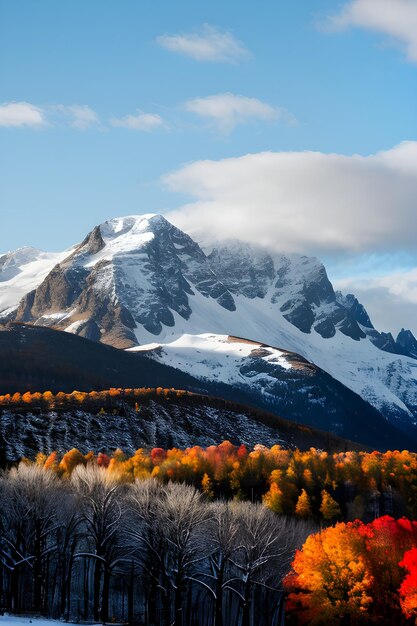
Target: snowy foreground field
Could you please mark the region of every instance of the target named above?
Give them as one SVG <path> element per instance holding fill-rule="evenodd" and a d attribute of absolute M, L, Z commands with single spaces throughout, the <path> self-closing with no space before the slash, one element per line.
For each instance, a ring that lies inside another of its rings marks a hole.
<path fill-rule="evenodd" d="M 33 624 L 33 626 L 63 626 L 63 624 L 67 624 L 70 626 L 75 622 L 69 622 L 43 618 L 44 617 L 24 616 L 18 616 L 6 614 L 0 616 L 0 622 L 1 626 L 16 626 Z M 80 623 L 87 624 L 91 622 L 78 622 L 77 625 L 79 626 Z M 113 626 L 117 626 L 119 625 L 112 622 Z"/>
<path fill-rule="evenodd" d="M 62 622 L 55 620 L 42 618 L 19 616 L 12 616 L 5 614 L 4 616 L 0 616 L 0 622 L 1 626 L 18 626 L 24 624 L 26 625 L 31 624 L 35 626 L 62 626 Z"/>

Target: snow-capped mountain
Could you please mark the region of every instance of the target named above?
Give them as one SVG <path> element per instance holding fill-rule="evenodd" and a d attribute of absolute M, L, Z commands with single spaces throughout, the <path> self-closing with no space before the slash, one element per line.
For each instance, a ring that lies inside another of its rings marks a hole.
<path fill-rule="evenodd" d="M 24 295 L 37 288 L 54 266 L 68 255 L 68 252 L 60 253 L 49 253 L 43 252 L 32 247 L 25 247 L 0 255 L 0 316 L 6 316 L 13 311 L 20 300 Z"/>
<path fill-rule="evenodd" d="M 113 219 L 97 227 L 62 260 L 57 263 L 40 284 L 20 301 L 12 315 L 15 320 L 51 326 L 121 348 L 126 348 L 155 343 L 162 346 L 161 356 L 180 369 L 214 378 L 219 366 L 228 378 L 239 376 L 239 368 L 230 352 L 218 360 L 220 335 L 242 337 L 300 354 L 364 398 L 395 422 L 407 427 L 417 422 L 417 375 L 416 340 L 409 331 L 403 331 L 396 340 L 388 333 L 379 333 L 373 326 L 367 313 L 354 296 L 335 293 L 322 263 L 315 258 L 298 255 L 278 255 L 240 243 L 216 245 L 208 255 L 186 234 L 157 214 Z M 184 358 L 184 344 L 193 354 L 192 358 Z M 193 337 L 209 333 L 200 342 Z M 204 369 L 204 363 L 219 363 Z"/>

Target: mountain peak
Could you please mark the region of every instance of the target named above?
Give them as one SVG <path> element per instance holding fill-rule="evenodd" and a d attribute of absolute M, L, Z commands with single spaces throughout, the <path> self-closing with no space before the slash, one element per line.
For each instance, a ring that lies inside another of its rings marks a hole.
<path fill-rule="evenodd" d="M 104 239 L 112 239 L 124 236 L 128 233 L 141 233 L 154 230 L 160 225 L 166 225 L 170 224 L 161 214 L 148 213 L 147 214 L 137 215 L 131 215 L 113 218 L 100 225 L 101 232 Z"/>
<path fill-rule="evenodd" d="M 407 329 L 402 328 L 397 337 L 396 342 L 398 348 L 401 353 L 417 358 L 417 340 L 411 331 Z"/>
<path fill-rule="evenodd" d="M 11 266 L 18 266 L 27 264 L 36 260 L 44 253 L 40 250 L 30 246 L 24 246 L 12 251 L 7 252 L 0 256 L 0 269 L 4 269 Z"/>

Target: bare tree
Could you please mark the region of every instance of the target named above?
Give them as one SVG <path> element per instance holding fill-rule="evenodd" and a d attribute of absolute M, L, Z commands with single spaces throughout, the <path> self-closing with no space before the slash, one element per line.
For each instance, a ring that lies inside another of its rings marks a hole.
<path fill-rule="evenodd" d="M 225 586 L 240 598 L 242 607 L 241 626 L 249 626 L 256 623 L 253 613 L 255 589 L 260 587 L 271 592 L 278 592 L 282 578 L 288 570 L 296 547 L 302 544 L 301 537 L 305 537 L 304 532 L 299 533 L 299 525 L 292 520 L 275 514 L 260 504 L 253 504 L 246 502 L 234 503 L 233 508 L 239 527 L 239 543 L 232 561 L 238 573 L 235 577 L 230 578 Z M 303 530 L 307 530 L 307 525 L 303 524 Z"/>
<path fill-rule="evenodd" d="M 112 570 L 124 556 L 120 539 L 125 487 L 108 472 L 94 465 L 89 466 L 77 466 L 72 475 L 72 482 L 76 489 L 79 498 L 81 517 L 88 535 L 86 550 L 75 554 L 73 558 L 85 558 L 94 560 L 93 589 L 93 620 L 106 622 L 108 618 L 110 582 Z"/>
<path fill-rule="evenodd" d="M 115 475 L 92 464 L 75 469 L 70 480 L 57 478 L 53 472 L 37 466 L 23 464 L 0 476 L 0 585 L 5 591 L 4 601 L 10 611 L 31 610 L 53 617 L 60 616 L 108 621 L 110 603 L 117 619 L 130 622 L 144 619 L 146 626 L 271 626 L 279 623 L 281 580 L 288 570 L 295 550 L 313 529 L 309 523 L 278 516 L 261 505 L 241 502 L 208 502 L 194 487 L 173 483 L 163 484 L 153 479 L 138 480 L 133 484 L 121 484 Z"/>
<path fill-rule="evenodd" d="M 193 577 L 194 581 L 204 586 L 211 595 L 214 603 L 214 613 L 213 622 L 214 626 L 223 626 L 225 622 L 223 605 L 224 589 L 227 584 L 227 572 L 233 555 L 238 546 L 239 534 L 239 524 L 231 504 L 225 501 L 218 501 L 209 505 L 209 524 L 206 537 L 209 547 L 207 558 L 200 565 Z"/>
<path fill-rule="evenodd" d="M 166 568 L 166 543 L 163 531 L 163 518 L 161 514 L 160 500 L 163 496 L 163 486 L 154 479 L 136 480 L 130 488 L 127 501 L 129 513 L 127 521 L 127 534 L 132 550 L 132 555 L 142 570 L 145 590 L 146 613 L 145 617 L 146 623 L 156 623 L 157 615 L 157 604 L 158 596 L 161 596 L 165 624 L 170 624 L 170 592 L 168 574 Z"/>
<path fill-rule="evenodd" d="M 163 487 L 162 498 L 159 502 L 159 511 L 163 520 L 162 531 L 167 547 L 166 555 L 169 574 L 169 580 L 174 596 L 174 618 L 172 624 L 176 626 L 183 626 L 183 596 L 187 581 L 191 579 L 192 568 L 198 562 L 204 559 L 209 550 L 209 540 L 203 545 L 201 541 L 202 536 L 201 532 L 203 525 L 207 527 L 209 509 L 205 504 L 200 493 L 194 487 L 170 482 Z"/>
<path fill-rule="evenodd" d="M 20 463 L 19 467 L 10 469 L 6 480 L 2 477 L 1 484 L 2 498 L 3 504 L 1 514 L 2 541 L 1 562 L 10 571 L 11 581 L 10 607 L 15 611 L 20 609 L 18 589 L 20 573 L 30 568 L 32 583 L 32 610 L 39 613 L 47 611 L 47 589 L 45 579 L 50 555 L 55 549 L 55 534 L 57 526 L 56 512 L 58 508 L 59 492 L 58 479 L 51 472 L 45 472 L 37 466 Z"/>

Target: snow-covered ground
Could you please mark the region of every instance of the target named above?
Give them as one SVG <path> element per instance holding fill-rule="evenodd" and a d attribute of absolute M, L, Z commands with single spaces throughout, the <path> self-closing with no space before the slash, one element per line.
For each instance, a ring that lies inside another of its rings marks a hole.
<path fill-rule="evenodd" d="M 10 615 L 6 614 L 0 617 L 0 622 L 1 626 L 13 626 L 26 625 L 33 624 L 33 626 L 62 626 L 63 622 L 56 620 L 48 619 L 37 617 L 22 616 Z M 70 623 L 69 621 L 64 623 Z"/>

